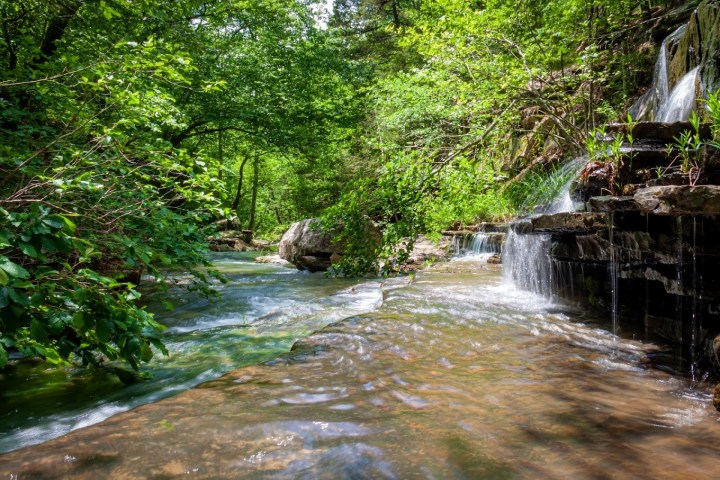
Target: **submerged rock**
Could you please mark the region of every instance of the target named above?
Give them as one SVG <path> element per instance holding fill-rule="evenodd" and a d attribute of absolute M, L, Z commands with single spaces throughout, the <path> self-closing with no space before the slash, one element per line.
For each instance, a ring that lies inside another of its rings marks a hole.
<path fill-rule="evenodd" d="M 490 264 L 501 264 L 502 262 L 502 256 L 499 254 L 493 254 L 487 259 L 487 263 Z"/>

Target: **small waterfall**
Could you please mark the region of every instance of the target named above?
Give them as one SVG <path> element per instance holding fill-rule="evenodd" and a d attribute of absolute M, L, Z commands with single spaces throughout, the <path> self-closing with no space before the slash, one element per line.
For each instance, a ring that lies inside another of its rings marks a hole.
<path fill-rule="evenodd" d="M 573 182 L 577 179 L 582 168 L 588 163 L 588 156 L 582 156 L 576 158 L 553 172 L 546 178 L 534 187 L 534 191 L 529 193 L 525 203 L 520 209 L 526 213 L 542 213 L 549 214 L 576 211 L 582 207 L 582 202 L 577 202 L 573 200 L 570 193 Z"/>
<path fill-rule="evenodd" d="M 466 235 L 458 235 L 453 238 L 452 249 L 454 256 L 469 255 L 492 254 L 497 254 L 501 253 L 504 234 L 494 232 L 482 233 L 476 233 L 470 236 Z"/>
<path fill-rule="evenodd" d="M 502 238 L 502 234 L 475 233 L 471 238 L 469 251 L 474 254 L 493 253 L 501 253 Z"/>
<path fill-rule="evenodd" d="M 633 119 L 638 120 L 649 120 L 660 121 L 679 121 L 677 120 L 660 120 L 660 112 L 668 101 L 671 96 L 668 72 L 668 53 L 685 33 L 687 26 L 683 25 L 673 32 L 663 41 L 659 51 L 655 66 L 652 84 L 648 92 L 644 95 L 630 108 L 629 112 Z M 685 121 L 688 117 L 681 119 Z"/>
<path fill-rule="evenodd" d="M 698 334 L 697 325 L 698 303 L 698 283 L 697 260 L 697 245 L 696 241 L 697 237 L 697 224 L 696 217 L 693 215 L 693 224 L 692 257 L 693 289 L 692 312 L 691 323 L 691 363 L 690 367 L 691 371 L 691 378 L 696 381 L 697 367 L 697 354 Z"/>
<path fill-rule="evenodd" d="M 679 215 L 676 219 L 676 226 L 677 230 L 676 279 L 677 284 L 676 289 L 676 298 L 675 317 L 678 335 L 681 344 L 685 339 L 683 329 L 683 290 L 684 292 L 683 282 L 683 217 Z M 678 357 L 678 371 L 682 370 L 682 359 Z"/>
<path fill-rule="evenodd" d="M 503 266 L 503 276 L 505 281 L 513 284 L 519 288 L 544 295 L 550 295 L 552 291 L 552 263 L 549 255 L 551 238 L 549 234 L 531 235 L 521 235 L 510 229 L 506 236 L 502 256 Z"/>
<path fill-rule="evenodd" d="M 618 331 L 618 307 L 619 285 L 619 264 L 617 252 L 614 242 L 614 212 L 609 212 L 609 234 L 610 252 L 609 273 L 611 289 L 611 311 L 613 334 L 617 335 Z"/>
<path fill-rule="evenodd" d="M 668 54 L 669 46 L 679 40 L 686 30 L 686 25 L 683 25 L 668 36 L 662 43 L 655 68 L 653 84 L 653 89 L 655 93 L 658 108 L 665 104 L 670 95 L 670 87 L 668 75 Z"/>
<path fill-rule="evenodd" d="M 451 247 L 453 256 L 458 256 L 462 254 L 466 249 L 467 237 L 463 235 L 457 235 L 452 237 L 452 242 Z"/>
<path fill-rule="evenodd" d="M 690 116 L 695 107 L 697 78 L 700 67 L 696 67 L 687 73 L 675 86 L 667 99 L 660 106 L 656 116 L 655 121 L 668 123 L 682 121 L 686 121 Z"/>

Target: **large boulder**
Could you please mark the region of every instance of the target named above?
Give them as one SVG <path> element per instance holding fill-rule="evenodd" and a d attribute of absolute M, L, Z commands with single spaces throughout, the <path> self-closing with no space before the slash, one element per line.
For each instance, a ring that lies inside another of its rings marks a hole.
<path fill-rule="evenodd" d="M 308 270 L 312 272 L 327 270 L 342 253 L 342 249 L 334 244 L 330 236 L 321 232 L 319 221 L 315 219 L 307 219 L 293 224 L 283 236 L 278 247 L 279 257 L 292 263 L 300 270 Z"/>

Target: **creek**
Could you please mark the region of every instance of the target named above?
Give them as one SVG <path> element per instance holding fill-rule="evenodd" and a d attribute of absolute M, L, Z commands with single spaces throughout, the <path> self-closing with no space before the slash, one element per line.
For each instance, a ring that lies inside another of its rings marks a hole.
<path fill-rule="evenodd" d="M 122 399 L 93 394 L 94 382 L 84 380 L 69 388 L 96 401 L 78 400 L 72 409 L 66 405 L 68 393 L 53 407 L 36 405 L 42 392 L 28 390 L 13 402 L 16 410 L 43 410 L 46 414 L 25 414 L 24 424 L 2 434 L 26 443 L 45 442 L 0 455 L 0 475 L 11 478 L 172 478 L 190 475 L 201 478 L 648 478 L 710 478 L 720 459 L 720 416 L 711 406 L 709 386 L 672 373 L 676 361 L 668 348 L 645 332 L 624 329 L 621 337 L 613 334 L 610 318 L 595 318 L 586 312 L 519 289 L 482 255 L 462 256 L 407 277 L 382 281 L 348 282 L 270 265 L 255 265 L 247 254 L 225 254 L 214 259 L 230 279 L 219 302 L 190 299 L 160 319 L 170 326 L 166 339 L 174 355 L 152 361 L 153 379 L 140 386 L 125 387 Z M 41 433 L 44 425 L 73 424 L 56 430 L 60 434 L 82 425 L 82 410 L 97 421 L 109 415 L 97 413 L 113 401 L 119 410 L 142 405 L 59 437 Z"/>

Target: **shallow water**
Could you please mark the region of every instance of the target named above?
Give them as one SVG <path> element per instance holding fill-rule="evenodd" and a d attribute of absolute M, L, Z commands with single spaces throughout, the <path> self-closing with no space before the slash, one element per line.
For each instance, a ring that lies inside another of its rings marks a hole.
<path fill-rule="evenodd" d="M 51 441 L 0 456 L 0 475 L 15 478 L 172 478 L 190 475 L 199 478 L 474 478 L 673 478 L 713 478 L 720 464 L 720 426 L 707 389 L 648 366 L 648 360 L 659 348 L 651 344 L 618 338 L 593 321 L 544 299 L 504 284 L 498 267 L 465 257 L 417 274 L 412 284 L 406 279 L 385 282 L 380 289 L 385 302 L 361 314 L 354 314 L 295 344 L 292 352 L 268 363 L 241 368 L 173 397 L 129 411 Z M 352 295 L 352 287 L 340 295 Z"/>
<path fill-rule="evenodd" d="M 223 292 L 219 299 L 207 299 L 180 289 L 169 291 L 170 298 L 176 307 L 172 312 L 162 309 L 159 300 L 167 295 L 146 294 L 150 310 L 157 312 L 156 318 L 169 327 L 163 337 L 171 356 L 165 358 L 160 354 L 143 370 L 151 376 L 150 380 L 127 386 L 122 385 L 116 377 L 103 371 L 89 372 L 78 369 L 57 369 L 41 365 L 25 364 L 0 374 L 0 453 L 38 443 L 95 423 L 139 405 L 156 401 L 186 390 L 202 382 L 216 378 L 235 368 L 261 363 L 288 351 L 295 341 L 339 319 L 373 310 L 383 301 L 379 282 L 358 282 L 328 279 L 321 274 L 304 273 L 288 267 L 254 263 L 254 253 L 213 254 L 212 259 L 230 282 L 215 287 Z"/>

